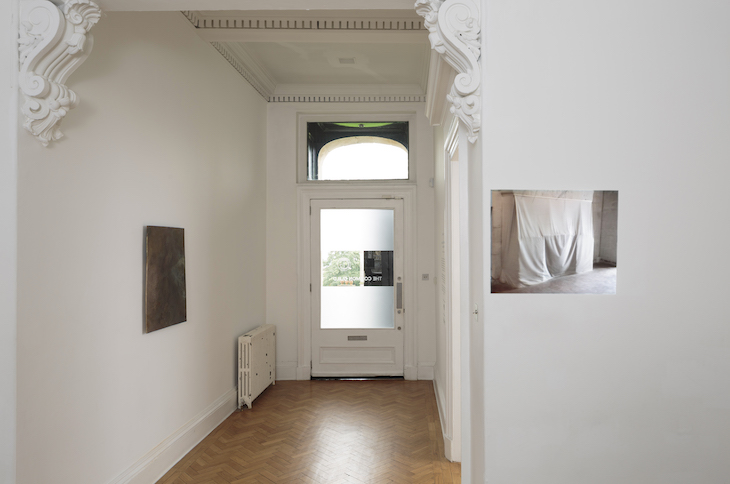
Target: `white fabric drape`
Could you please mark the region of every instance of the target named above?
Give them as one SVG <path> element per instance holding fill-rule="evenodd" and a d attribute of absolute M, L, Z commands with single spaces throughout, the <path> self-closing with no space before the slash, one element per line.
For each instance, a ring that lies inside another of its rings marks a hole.
<path fill-rule="evenodd" d="M 522 287 L 540 283 L 554 277 L 584 272 L 592 270 L 594 248 L 591 195 L 588 199 L 560 198 L 516 192 L 514 196 L 514 203 L 508 203 L 503 221 L 506 243 L 503 247 L 503 255 L 501 281 L 515 287 Z"/>

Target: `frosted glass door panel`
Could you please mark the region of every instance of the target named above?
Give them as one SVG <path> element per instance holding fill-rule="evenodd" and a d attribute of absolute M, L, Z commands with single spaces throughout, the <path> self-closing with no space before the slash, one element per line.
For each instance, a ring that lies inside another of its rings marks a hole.
<path fill-rule="evenodd" d="M 320 215 L 321 283 L 321 304 L 320 327 L 324 329 L 393 329 L 395 325 L 394 308 L 393 269 L 394 229 L 394 209 L 322 209 Z"/>
<path fill-rule="evenodd" d="M 394 325 L 394 302 L 392 286 L 378 287 L 356 287 L 322 287 L 321 300 L 321 329 L 392 329 Z"/>
<path fill-rule="evenodd" d="M 392 251 L 394 246 L 394 211 L 390 209 L 322 209 L 320 216 L 321 237 L 320 245 L 323 256 L 328 252 L 334 250 L 362 251 L 385 250 Z"/>

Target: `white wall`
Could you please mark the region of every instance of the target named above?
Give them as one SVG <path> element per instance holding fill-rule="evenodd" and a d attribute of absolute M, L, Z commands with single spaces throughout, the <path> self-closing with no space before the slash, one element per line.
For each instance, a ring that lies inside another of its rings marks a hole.
<path fill-rule="evenodd" d="M 265 321 L 264 299 L 266 103 L 211 47 L 200 40 L 181 13 L 110 13 L 94 28 L 95 46 L 90 58 L 70 79 L 69 86 L 79 94 L 82 103 L 63 122 L 66 138 L 46 149 L 24 131 L 19 137 L 18 364 L 18 484 L 109 483 L 160 443 L 234 388 L 235 337 Z M 143 335 L 143 231 L 145 224 L 185 227 L 188 322 Z"/>
<path fill-rule="evenodd" d="M 15 54 L 17 35 L 17 1 L 0 2 L 0 17 L 3 23 L 0 39 L 0 483 L 15 483 L 16 431 L 16 279 L 17 225 L 17 123 L 18 115 L 16 89 L 17 58 Z"/>
<path fill-rule="evenodd" d="M 586 2 L 574 0 L 512 2 L 495 0 L 483 3 L 483 119 L 484 189 L 520 187 L 537 189 L 606 186 L 620 191 L 618 246 L 621 267 L 616 296 L 485 295 L 487 317 L 484 323 L 485 473 L 490 483 L 559 484 L 727 482 L 730 471 L 727 448 L 730 431 L 730 367 L 727 280 L 730 264 L 726 253 L 727 161 L 730 157 L 730 52 L 730 3 L 700 0 Z"/>
<path fill-rule="evenodd" d="M 297 113 L 317 114 L 328 113 L 416 113 L 417 135 L 416 151 L 417 155 L 417 269 L 419 277 L 417 299 L 426 304 L 418 304 L 418 350 L 419 378 L 432 379 L 435 359 L 434 272 L 434 207 L 433 190 L 428 183 L 433 174 L 433 153 L 432 130 L 423 113 L 424 106 L 420 103 L 270 103 L 268 114 L 267 203 L 267 252 L 266 256 L 267 278 L 267 322 L 278 326 L 277 357 L 277 379 L 295 379 L 298 355 L 297 304 L 297 182 L 296 176 L 297 144 Z M 419 280 L 423 272 L 432 275 L 427 283 Z"/>

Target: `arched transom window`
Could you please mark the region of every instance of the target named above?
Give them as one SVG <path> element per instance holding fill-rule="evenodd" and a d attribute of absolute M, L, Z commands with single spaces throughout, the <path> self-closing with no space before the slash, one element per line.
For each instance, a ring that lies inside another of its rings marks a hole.
<path fill-rule="evenodd" d="M 409 179 L 408 122 L 348 123 L 323 123 L 307 123 L 308 149 L 308 180 L 405 180 Z"/>

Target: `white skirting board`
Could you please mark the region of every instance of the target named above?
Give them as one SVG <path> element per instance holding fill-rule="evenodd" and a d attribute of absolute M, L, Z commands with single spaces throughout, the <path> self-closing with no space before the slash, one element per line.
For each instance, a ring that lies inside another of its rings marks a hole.
<path fill-rule="evenodd" d="M 435 397 L 437 403 L 437 407 L 442 428 L 442 433 L 446 432 L 445 431 L 445 426 L 444 424 L 446 416 L 445 413 L 445 395 L 441 392 L 442 388 L 438 385 L 438 380 L 434 379 L 433 381 Z"/>
<path fill-rule="evenodd" d="M 440 422 L 445 454 L 450 461 L 454 451 L 452 450 L 453 442 L 452 438 L 446 435 L 446 422 L 445 403 L 442 398 L 445 398 L 445 394 L 440 393 L 441 389 L 438 384 L 438 382 L 435 378 L 433 381 L 434 386 L 434 390 Z"/>
<path fill-rule="evenodd" d="M 232 388 L 183 426 L 155 447 L 115 478 L 108 482 L 108 484 L 149 484 L 157 481 L 221 423 L 237 409 L 237 388 Z"/>

